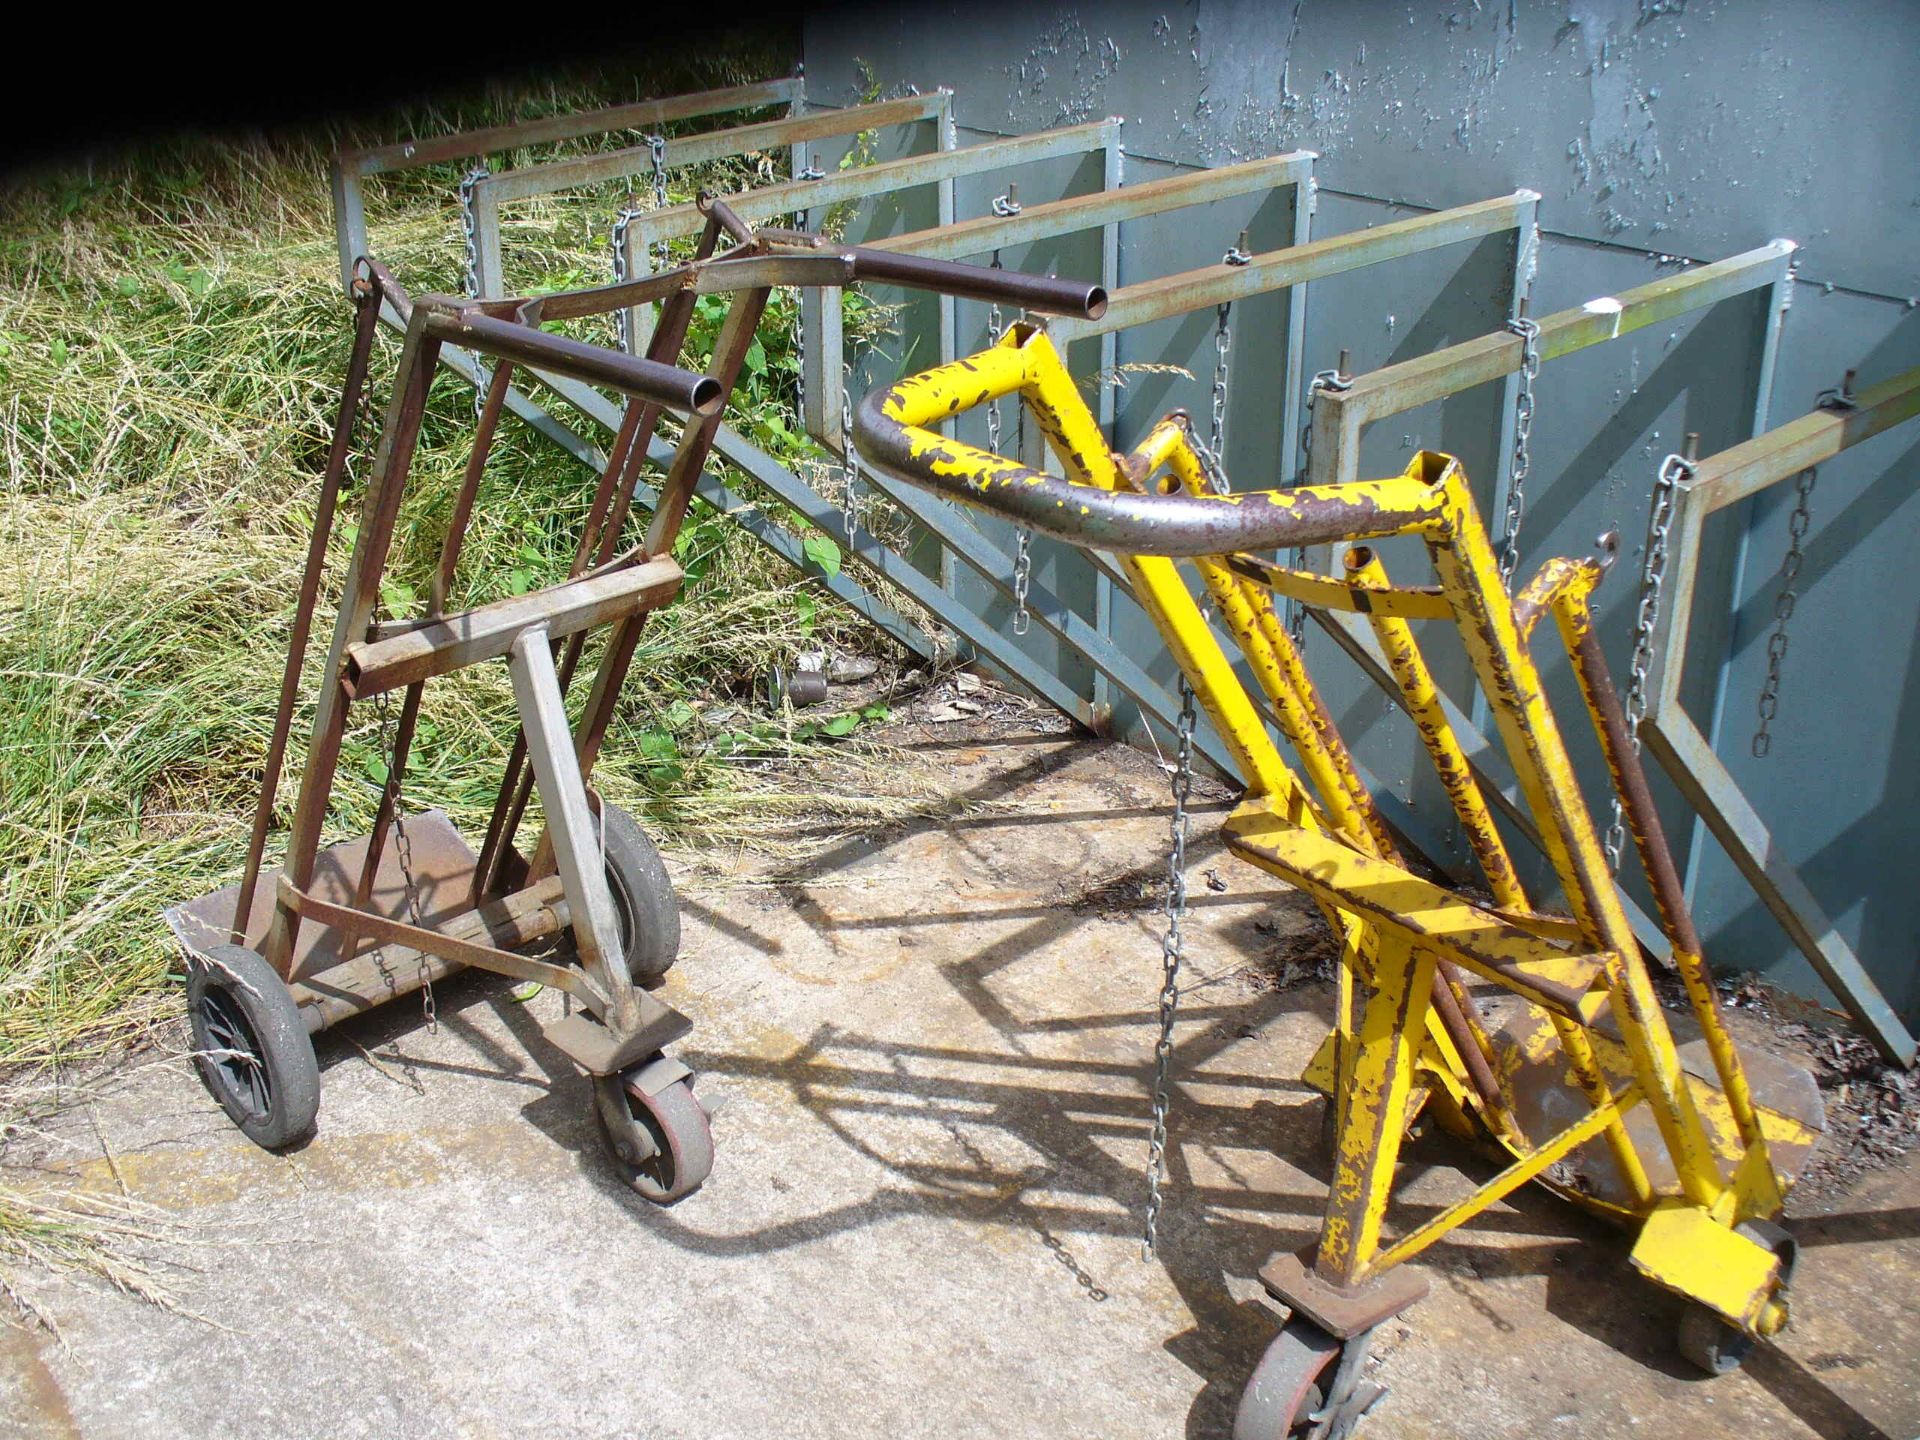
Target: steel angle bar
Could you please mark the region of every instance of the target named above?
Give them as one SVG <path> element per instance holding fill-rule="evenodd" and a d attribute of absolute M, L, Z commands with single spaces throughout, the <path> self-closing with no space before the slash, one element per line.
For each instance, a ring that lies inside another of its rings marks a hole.
<path fill-rule="evenodd" d="M 1128 220 L 1289 186 L 1310 184 L 1315 153 L 1300 151 L 1024 207 L 1013 215 L 991 214 L 951 225 L 880 239 L 866 248 L 948 259 L 976 257 L 1003 248 L 1069 235 L 1096 227 L 1106 229 Z M 838 452 L 838 372 L 824 368 L 820 377 L 809 377 L 809 396 L 820 391 L 820 426 L 809 416 L 809 429 Z M 824 307 L 822 341 L 835 350 L 842 344 L 838 311 Z M 1103 267 L 1103 283 L 1113 292 L 1117 281 L 1117 257 Z M 1103 348 L 1102 366 L 1111 365 L 1111 345 Z M 1103 405 L 1111 409 L 1111 391 L 1102 390 Z M 1101 414 L 1103 424 L 1111 423 L 1111 414 Z M 1060 321 L 1049 324 L 1059 334 Z"/>
<path fill-rule="evenodd" d="M 1352 378 L 1349 388 L 1322 394 L 1315 402 L 1310 483 L 1342 483 L 1358 478 L 1358 443 L 1364 426 L 1517 372 L 1524 347 L 1519 336 L 1503 330 Z M 1602 297 L 1539 319 L 1541 360 L 1549 361 L 1775 283 L 1786 277 L 1796 245 L 1790 240 L 1777 240 L 1737 256 L 1684 270 L 1613 297 Z"/>
<path fill-rule="evenodd" d="M 945 184 L 964 177 L 1117 146 L 1122 122 L 1112 118 L 830 173 L 817 180 L 801 180 L 761 187 L 722 198 L 748 223 L 759 224 L 776 217 L 928 184 Z M 627 230 L 627 273 L 638 274 L 655 244 L 692 237 L 702 229 L 706 219 L 695 204 L 683 204 L 641 214 Z M 823 356 L 815 334 L 808 333 L 808 391 L 817 392 L 816 377 L 830 369 L 838 376 L 841 355 Z M 640 338 L 650 333 L 651 314 L 643 307 L 634 314 L 633 334 Z M 816 431 L 838 454 L 838 410 L 827 418 L 834 440 Z M 822 294 L 821 310 L 831 307 L 832 297 Z"/>
<path fill-rule="evenodd" d="M 551 143 L 621 130 L 645 130 L 678 120 L 784 105 L 798 107 L 804 103 L 804 78 L 797 76 L 546 117 L 512 124 L 336 153 L 331 166 L 331 182 L 343 285 L 351 287 L 355 261 L 372 250 L 367 235 L 363 182 L 366 177 L 479 157 L 518 147 Z"/>
<path fill-rule="evenodd" d="M 1104 333 L 1174 317 L 1456 243 L 1503 232 L 1529 222 L 1538 195 L 1524 190 L 1502 197 L 1256 255 L 1245 265 L 1218 264 L 1125 287 L 1110 296 L 1107 312 L 1096 319 L 1061 319 L 1048 326 L 1057 347 Z"/>
<path fill-rule="evenodd" d="M 1675 511 L 1670 529 L 1666 603 L 1657 620 L 1650 706 L 1640 730 L 1643 739 L 1758 896 L 1837 997 L 1883 1053 L 1905 1065 L 1914 1063 L 1917 1041 L 1893 1011 L 1792 866 L 1777 853 L 1771 833 L 1680 702 L 1705 519 L 1920 414 L 1920 368 L 1861 390 L 1852 409 L 1820 409 L 1702 460 L 1676 488 Z"/>
<path fill-rule="evenodd" d="M 682 137 L 667 138 L 660 163 L 667 171 L 778 148 L 789 148 L 825 138 L 856 135 L 863 131 L 930 122 L 940 127 L 951 107 L 951 91 L 941 90 L 928 95 L 874 103 Z M 499 294 L 505 290 L 500 225 L 502 205 L 650 172 L 655 162 L 651 147 L 645 145 L 578 157 L 482 177 L 472 188 L 478 251 L 477 270 L 482 294 Z"/>

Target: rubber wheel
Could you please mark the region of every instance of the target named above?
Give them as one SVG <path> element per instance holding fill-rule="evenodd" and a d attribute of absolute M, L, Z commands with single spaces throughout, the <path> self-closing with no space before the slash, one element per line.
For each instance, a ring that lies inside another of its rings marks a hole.
<path fill-rule="evenodd" d="M 1758 1340 L 1705 1305 L 1690 1302 L 1682 1312 L 1677 1334 L 1677 1345 L 1682 1356 L 1709 1376 L 1727 1375 L 1740 1368 L 1755 1349 Z M 1783 1260 L 1774 1298 L 1783 1300 L 1796 1264 L 1797 1246 L 1791 1234 L 1775 1222 L 1749 1219 L 1736 1227 L 1736 1232 L 1776 1253 Z"/>
<path fill-rule="evenodd" d="M 1242 1393 L 1232 1429 L 1233 1440 L 1281 1440 L 1305 1426 L 1324 1401 L 1319 1380 L 1333 1368 L 1341 1353 L 1341 1342 L 1304 1319 L 1291 1319 L 1267 1348 Z"/>
<path fill-rule="evenodd" d="M 655 846 L 632 816 L 618 807 L 603 803 L 606 873 L 619 925 L 620 944 L 630 978 L 638 985 L 650 985 L 663 978 L 678 957 L 681 922 L 678 906 L 667 871 Z"/>
<path fill-rule="evenodd" d="M 315 1052 L 297 1006 L 285 983 L 259 954 L 238 945 L 217 945 L 189 958 L 187 987 L 189 1016 L 196 1067 L 210 1092 L 242 1132 L 262 1147 L 273 1151 L 299 1142 L 314 1134 L 319 1104 L 320 1079 Z"/>
<path fill-rule="evenodd" d="M 658 1204 L 672 1204 L 697 1189 L 711 1173 L 714 1159 L 714 1144 L 708 1115 L 693 1092 L 691 1076 L 674 1082 L 654 1095 L 647 1096 L 627 1076 L 597 1078 L 596 1084 L 617 1083 L 631 1117 L 646 1131 L 657 1153 L 637 1163 L 619 1153 L 619 1144 L 595 1105 L 595 1114 L 608 1154 L 624 1179 L 638 1194 Z"/>
<path fill-rule="evenodd" d="M 1711 1376 L 1725 1375 L 1739 1368 L 1753 1351 L 1755 1339 L 1704 1305 L 1690 1303 L 1683 1312 L 1678 1329 L 1678 1347 L 1683 1357 Z"/>

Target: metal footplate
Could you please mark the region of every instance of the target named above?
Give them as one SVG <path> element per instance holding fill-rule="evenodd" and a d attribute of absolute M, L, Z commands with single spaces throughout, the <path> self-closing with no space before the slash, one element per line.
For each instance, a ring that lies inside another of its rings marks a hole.
<path fill-rule="evenodd" d="M 1343 1342 L 1371 1330 L 1428 1295 L 1431 1284 L 1423 1274 L 1399 1265 L 1355 1287 L 1340 1287 L 1319 1276 L 1312 1266 L 1317 1247 L 1310 1246 L 1297 1253 L 1278 1253 L 1258 1273 L 1262 1283 L 1271 1296 Z"/>
<path fill-rule="evenodd" d="M 582 1010 L 542 1028 L 543 1037 L 591 1076 L 618 1074 L 688 1035 L 694 1027 L 685 1016 L 643 991 L 636 994 L 640 1016 L 639 1025 L 622 1036 Z"/>

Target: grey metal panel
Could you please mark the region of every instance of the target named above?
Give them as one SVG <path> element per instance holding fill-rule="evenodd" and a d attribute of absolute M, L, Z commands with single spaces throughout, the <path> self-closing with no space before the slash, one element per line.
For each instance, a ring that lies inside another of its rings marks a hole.
<path fill-rule="evenodd" d="M 1801 242 L 1801 286 L 1781 336 L 1769 413 L 1774 424 L 1801 412 L 1850 365 L 1871 382 L 1920 356 L 1920 315 L 1900 302 L 1920 290 L 1920 252 L 1900 242 L 1920 201 L 1920 97 L 1909 82 L 1915 12 L 1900 0 L 1815 8 L 1765 0 L 1707 8 L 1613 0 L 1460 5 L 1356 3 L 1020 5 L 876 5 L 809 16 L 805 33 L 811 94 L 833 104 L 855 99 L 856 56 L 887 84 L 953 85 L 960 122 L 1006 134 L 1113 113 L 1125 117 L 1130 180 L 1168 173 L 1168 161 L 1219 163 L 1294 147 L 1320 151 L 1318 237 L 1406 216 L 1389 201 L 1448 207 L 1527 186 L 1543 192 L 1536 316 L 1648 282 L 1683 256 L 1713 260 L 1785 235 Z M 1823 475 L 1772 757 L 1757 762 L 1747 750 L 1792 487 L 1716 517 L 1708 529 L 1685 701 L 1703 730 L 1724 710 L 1716 747 L 1811 889 L 1906 1019 L 1920 1019 L 1913 938 L 1920 930 L 1920 891 L 1904 874 L 1919 783 L 1920 567 L 1911 565 L 1917 439 L 1896 433 L 1841 458 Z M 1760 291 L 1549 364 L 1541 374 L 1521 579 L 1552 553 L 1585 553 L 1602 527 L 1622 532 L 1621 561 L 1597 598 L 1605 646 L 1623 682 L 1650 485 L 1660 458 L 1697 430 L 1708 453 L 1751 434 L 1769 299 Z M 1313 284 L 1307 317 L 1304 370 L 1330 367 L 1345 347 L 1357 372 L 1499 328 L 1510 252 L 1492 240 Z M 1672 838 L 1688 851 L 1697 914 L 1715 962 L 1819 993 L 1819 983 L 1655 767 L 1655 783 Z M 1459 453 L 1490 503 L 1504 405 L 1496 383 L 1378 424 L 1362 442 L 1362 470 L 1390 474 L 1422 445 Z M 1309 649 L 1369 767 L 1417 817 L 1432 820 L 1439 802 L 1405 720 L 1317 634 Z M 1123 228 L 1124 280 L 1205 261 L 1231 235 L 1178 220 Z M 1120 359 L 1211 368 L 1211 321 L 1208 315 L 1121 336 Z M 1131 441 L 1167 406 L 1204 402 L 1204 381 L 1142 376 L 1120 399 L 1117 439 Z M 1541 654 L 1590 796 L 1604 797 L 1596 750 L 1549 632 Z M 1138 609 L 1116 601 L 1115 638 L 1168 685 L 1173 672 Z M 1285 360 L 1283 324 L 1236 346 L 1236 384 Z M 1278 418 L 1258 386 L 1234 395 L 1233 446 Z M 1436 642 L 1440 676 L 1461 699 L 1462 661 Z M 1415 574 L 1425 561 L 1407 545 L 1388 554 L 1395 573 Z"/>
<path fill-rule="evenodd" d="M 1911 162 L 1920 128 L 1920 89 L 1912 84 L 1914 10 L 1909 0 L 1858 0 L 1842 7 L 1762 0 L 1706 7 L 1644 0 L 1516 0 L 1484 4 L 1211 0 L 1183 5 L 1118 0 L 1096 7 L 987 0 L 966 5 L 915 2 L 823 8 L 806 25 L 809 95 L 841 105 L 859 95 L 856 56 L 884 80 L 956 86 L 960 120 L 1011 133 L 1110 112 L 1129 118 L 1129 151 L 1204 164 L 1304 146 L 1323 155 L 1323 172 L 1364 178 L 1344 187 L 1441 208 L 1529 184 L 1548 196 L 1551 226 L 1571 234 L 1698 256 L 1724 254 L 1804 229 L 1809 275 L 1904 297 L 1920 290 L 1920 255 L 1885 239 L 1920 203 L 1920 167 Z"/>
<path fill-rule="evenodd" d="M 1920 1015 L 1920 971 L 1914 937 L 1920 933 L 1920 888 L 1907 879 L 1920 797 L 1920 571 L 1913 563 L 1913 538 L 1920 528 L 1920 434 L 1910 423 L 1821 466 L 1769 756 L 1756 760 L 1750 748 L 1794 490 L 1790 481 L 1753 500 L 1749 558 L 1733 620 L 1726 710 L 1715 751 L 1769 827 L 1783 852 L 1898 1012 L 1911 1023 Z M 1772 414 L 1775 424 L 1801 413 L 1850 366 L 1865 385 L 1920 362 L 1920 313 L 1802 285 L 1794 303 Z M 1804 993 L 1824 994 L 1823 987 L 1725 857 L 1709 841 L 1697 877 L 1696 906 L 1710 951 Z"/>

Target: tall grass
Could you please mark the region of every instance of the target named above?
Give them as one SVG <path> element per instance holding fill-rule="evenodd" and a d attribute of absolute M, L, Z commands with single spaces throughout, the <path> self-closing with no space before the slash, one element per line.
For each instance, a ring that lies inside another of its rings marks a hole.
<path fill-rule="evenodd" d="M 766 41 L 675 76 L 601 76 L 456 100 L 347 131 L 162 144 L 21 182 L 0 195 L 0 1067 L 93 1055 L 174 1007 L 178 956 L 158 912 L 237 878 L 351 323 L 337 281 L 324 159 L 343 140 L 377 141 L 785 72 L 786 57 Z M 823 637 L 857 644 L 856 626 L 726 519 L 696 510 L 682 552 L 692 578 L 685 596 L 650 624 L 597 783 L 674 843 L 781 841 L 796 814 L 856 823 L 918 802 L 877 782 L 856 743 L 807 758 L 805 784 L 793 782 L 795 733 L 742 699 L 770 660 Z M 593 478 L 554 445 L 508 420 L 489 470 L 457 597 L 469 603 L 562 577 Z M 514 723 L 510 689 L 499 667 L 479 667 L 431 687 L 407 784 L 408 806 L 443 805 L 470 834 L 483 823 Z M 375 248 L 411 289 L 457 289 L 456 169 L 396 177 L 369 195 Z M 393 608 L 423 589 L 469 433 L 471 394 L 445 373 L 436 386 L 396 550 Z M 604 212 L 553 203 L 516 214 L 510 249 L 552 286 L 598 280 L 606 270 Z M 734 420 L 796 464 L 806 457 L 792 418 L 791 300 L 780 297 L 763 331 L 764 359 Z M 349 737 L 328 838 L 366 831 L 382 754 L 370 714 Z M 324 636 L 350 544 L 336 534 L 317 632 Z M 675 174 L 673 198 L 741 176 Z M 390 373 L 395 344 L 382 337 L 379 374 Z M 359 499 L 357 466 L 344 505 L 350 519 Z"/>

